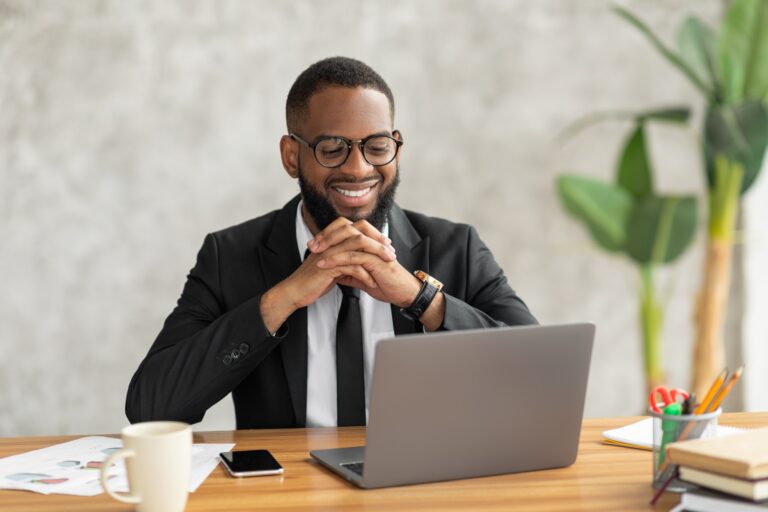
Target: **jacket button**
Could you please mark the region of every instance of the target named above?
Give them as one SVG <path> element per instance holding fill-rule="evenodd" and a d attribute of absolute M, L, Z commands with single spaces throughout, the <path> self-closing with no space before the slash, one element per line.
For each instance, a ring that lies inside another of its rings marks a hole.
<path fill-rule="evenodd" d="M 230 355 L 228 354 L 224 356 L 222 361 L 224 365 L 229 365 L 232 361 L 232 359 Z"/>
<path fill-rule="evenodd" d="M 231 351 L 230 355 L 232 359 L 237 359 L 240 357 L 240 353 L 238 349 L 236 348 Z"/>
<path fill-rule="evenodd" d="M 241 343 L 243 344 L 240 344 L 239 349 L 240 353 L 243 355 L 247 354 L 249 350 L 249 345 L 245 343 Z"/>

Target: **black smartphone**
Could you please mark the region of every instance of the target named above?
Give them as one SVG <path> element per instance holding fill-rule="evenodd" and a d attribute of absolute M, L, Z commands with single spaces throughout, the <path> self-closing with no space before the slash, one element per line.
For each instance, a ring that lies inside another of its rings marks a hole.
<path fill-rule="evenodd" d="M 220 457 L 230 474 L 235 477 L 242 477 L 281 474 L 283 473 L 283 468 L 272 455 L 268 450 L 245 450 L 220 453 Z"/>

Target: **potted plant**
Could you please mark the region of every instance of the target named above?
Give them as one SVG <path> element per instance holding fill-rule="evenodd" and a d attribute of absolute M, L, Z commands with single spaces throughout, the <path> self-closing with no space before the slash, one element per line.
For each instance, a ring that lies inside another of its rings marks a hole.
<path fill-rule="evenodd" d="M 661 195 L 654 188 L 654 175 L 646 144 L 646 125 L 651 122 L 667 122 L 684 123 L 690 115 L 687 109 L 667 109 L 637 114 L 610 114 L 611 119 L 629 117 L 634 120 L 632 131 L 626 139 L 620 152 L 613 184 L 591 178 L 570 174 L 560 175 L 557 180 L 557 188 L 561 202 L 567 211 L 584 224 L 596 244 L 606 251 L 623 255 L 636 265 L 639 274 L 638 311 L 643 348 L 643 357 L 647 391 L 664 382 L 665 374 L 661 361 L 661 335 L 664 317 L 664 306 L 658 297 L 654 280 L 655 271 L 658 266 L 670 263 L 682 254 L 693 238 L 697 221 L 696 196 Z"/>
<path fill-rule="evenodd" d="M 676 50 L 666 46 L 640 19 L 622 7 L 614 7 L 615 12 L 639 30 L 666 59 L 689 79 L 704 96 L 707 103 L 702 129 L 702 151 L 708 186 L 707 200 L 708 206 L 707 241 L 702 283 L 696 300 L 692 390 L 701 396 L 725 365 L 725 352 L 722 334 L 730 284 L 734 235 L 741 198 L 755 181 L 763 165 L 768 139 L 768 3 L 764 0 L 732 0 L 717 34 L 694 16 L 687 18 L 678 29 Z"/>

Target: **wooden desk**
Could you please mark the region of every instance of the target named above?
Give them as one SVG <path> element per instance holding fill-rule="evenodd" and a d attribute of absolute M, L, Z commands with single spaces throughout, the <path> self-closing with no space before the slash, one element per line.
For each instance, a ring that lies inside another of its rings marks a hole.
<path fill-rule="evenodd" d="M 585 419 L 583 426 L 577 463 L 567 468 L 375 490 L 360 490 L 322 468 L 308 458 L 308 450 L 364 444 L 364 428 L 271 430 L 197 433 L 194 441 L 214 443 L 236 442 L 236 449 L 269 448 L 285 468 L 285 475 L 236 479 L 230 477 L 220 465 L 189 499 L 187 511 L 278 510 L 282 512 L 298 510 L 491 510 L 562 511 L 585 510 L 654 510 L 647 504 L 651 496 L 651 452 L 605 445 L 601 443 L 601 432 L 633 422 L 640 418 Z M 113 501 L 104 494 L 94 497 L 78 497 L 59 495 L 45 496 L 28 492 L 0 490 L 0 511 L 88 511 L 131 510 L 129 506 Z M 66 441 L 80 436 L 0 438 L 0 457 L 6 456 Z M 720 423 L 737 426 L 768 426 L 768 413 L 733 413 L 723 415 Z M 678 500 L 676 495 L 667 493 L 657 505 L 656 510 L 669 510 Z"/>

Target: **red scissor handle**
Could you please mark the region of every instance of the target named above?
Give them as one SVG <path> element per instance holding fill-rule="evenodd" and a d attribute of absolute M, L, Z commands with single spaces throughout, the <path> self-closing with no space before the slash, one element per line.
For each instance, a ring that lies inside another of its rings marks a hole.
<path fill-rule="evenodd" d="M 682 397 L 686 401 L 689 397 L 689 393 L 681 389 L 670 389 L 665 386 L 656 386 L 651 392 L 649 396 L 649 404 L 652 410 L 657 413 L 662 413 L 658 405 L 657 395 L 661 397 L 661 401 L 665 407 L 677 401 L 678 396 Z"/>

